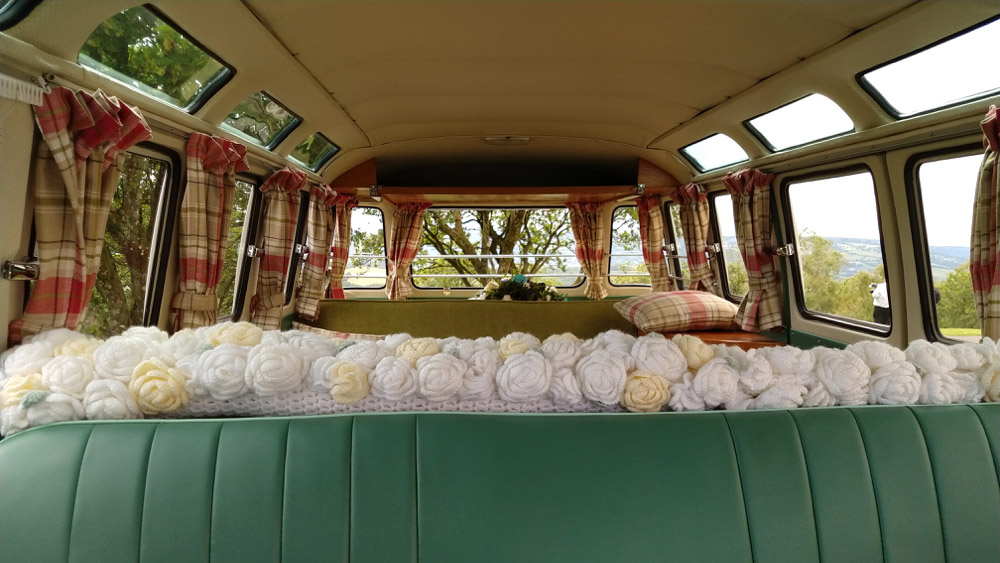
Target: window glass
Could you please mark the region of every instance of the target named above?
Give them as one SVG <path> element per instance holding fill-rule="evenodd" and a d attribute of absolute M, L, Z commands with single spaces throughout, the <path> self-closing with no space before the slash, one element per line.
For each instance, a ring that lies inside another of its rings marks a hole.
<path fill-rule="evenodd" d="M 722 252 L 718 255 L 722 260 L 721 268 L 726 271 L 727 288 L 728 294 L 737 297 L 745 295 L 748 290 L 748 281 L 747 272 L 740 251 L 736 234 L 736 225 L 733 212 L 731 195 L 726 194 L 713 197 L 714 211 L 721 240 Z"/>
<path fill-rule="evenodd" d="M 669 225 L 668 226 L 672 241 L 676 249 L 667 253 L 671 255 L 669 262 L 671 275 L 675 276 L 675 281 L 677 285 L 678 289 L 683 289 L 689 283 L 690 277 L 690 270 L 687 261 L 686 247 L 683 234 L 679 205 L 674 204 L 667 205 Z"/>
<path fill-rule="evenodd" d="M 232 71 L 218 59 L 195 44 L 181 31 L 144 6 L 137 6 L 116 14 L 97 27 L 84 44 L 78 56 L 80 64 L 175 106 L 192 110 L 199 100 L 206 98 L 232 76 Z"/>
<path fill-rule="evenodd" d="M 995 51 L 996 38 L 1000 36 L 1000 20 L 995 20 L 937 45 L 912 54 L 893 62 L 861 74 L 861 81 L 876 93 L 888 105 L 888 109 L 898 117 L 907 116 L 961 102 L 990 95 L 1000 91 L 1000 73 L 982 70 L 983 54 Z"/>
<path fill-rule="evenodd" d="M 306 139 L 294 148 L 290 155 L 293 160 L 307 167 L 311 170 L 316 171 L 331 157 L 339 150 L 339 147 L 329 141 L 321 134 L 317 132 Z"/>
<path fill-rule="evenodd" d="M 148 279 L 154 227 L 161 197 L 168 177 L 168 162 L 132 153 L 127 153 L 110 210 L 97 280 L 80 332 L 104 338 L 120 333 L 127 328 L 143 324 L 143 310 Z"/>
<path fill-rule="evenodd" d="M 249 208 L 251 197 L 255 187 L 252 183 L 237 179 L 234 195 L 231 224 L 223 259 L 223 271 L 216 292 L 219 299 L 218 315 L 223 316 L 237 313 L 233 309 L 235 297 L 236 281 L 238 277 L 240 259 L 246 246 L 244 239 L 244 233 L 249 217 Z"/>
<path fill-rule="evenodd" d="M 357 207 L 352 211 L 351 224 L 351 243 L 350 256 L 345 273 L 343 284 L 345 289 L 379 289 L 385 287 L 386 269 L 386 262 L 383 212 L 377 207 Z"/>
<path fill-rule="evenodd" d="M 924 225 L 936 300 L 935 306 L 937 325 L 943 336 L 966 340 L 978 341 L 981 333 L 976 312 L 969 266 L 972 217 L 978 174 L 982 159 L 980 155 L 974 155 L 921 163 L 918 168 L 918 182 L 923 210 Z"/>
<path fill-rule="evenodd" d="M 609 283 L 613 285 L 634 285 L 649 286 L 651 281 L 643 257 L 639 229 L 637 206 L 620 206 L 613 210 L 610 260 Z"/>
<path fill-rule="evenodd" d="M 256 144 L 268 148 L 276 146 L 293 129 L 300 123 L 301 119 L 263 91 L 251 95 L 241 102 L 225 119 L 222 126 L 226 129 L 234 132 Z"/>
<path fill-rule="evenodd" d="M 797 243 L 796 250 L 805 308 L 811 311 L 888 326 L 889 295 L 885 283 L 884 261 L 873 178 L 868 171 L 830 178 L 791 183 L 787 191 Z M 879 301 L 880 308 L 875 310 L 874 301 Z"/>
<path fill-rule="evenodd" d="M 852 131 L 854 127 L 853 121 L 835 102 L 820 94 L 812 94 L 748 121 L 749 128 L 772 150 L 778 151 L 802 145 Z"/>
<path fill-rule="evenodd" d="M 419 254 L 412 266 L 412 280 L 418 288 L 479 288 L 494 280 L 520 274 L 534 281 L 560 287 L 573 287 L 583 282 L 583 276 L 576 254 L 568 209 L 430 209 L 426 210 Z"/>
<path fill-rule="evenodd" d="M 712 170 L 737 163 L 747 161 L 749 158 L 745 151 L 731 138 L 723 134 L 716 134 L 679 150 L 686 157 L 702 172 Z"/>

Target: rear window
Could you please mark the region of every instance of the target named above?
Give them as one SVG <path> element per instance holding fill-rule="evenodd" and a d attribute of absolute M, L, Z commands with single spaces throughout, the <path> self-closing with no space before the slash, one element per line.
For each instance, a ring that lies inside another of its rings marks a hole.
<path fill-rule="evenodd" d="M 78 56 L 80 64 L 174 106 L 193 111 L 233 75 L 234 71 L 219 59 L 196 43 L 181 30 L 157 12 L 144 5 L 121 11 L 99 25 L 85 42 Z"/>

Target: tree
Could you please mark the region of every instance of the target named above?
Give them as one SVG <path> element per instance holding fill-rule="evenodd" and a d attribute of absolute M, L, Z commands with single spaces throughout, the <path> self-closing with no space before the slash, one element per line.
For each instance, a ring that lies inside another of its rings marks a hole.
<path fill-rule="evenodd" d="M 727 276 L 730 294 L 738 296 L 745 295 L 748 291 L 749 286 L 748 281 L 748 274 L 741 260 L 740 262 L 727 262 Z"/>
<path fill-rule="evenodd" d="M 979 322 L 975 306 L 969 262 L 966 262 L 948 274 L 947 278 L 936 286 L 940 293 L 940 300 L 936 306 L 939 328 L 979 328 Z"/>
<path fill-rule="evenodd" d="M 839 284 L 836 279 L 838 273 L 844 263 L 844 258 L 842 254 L 833 249 L 832 243 L 823 237 L 807 232 L 801 232 L 799 236 L 799 247 L 803 286 L 806 307 L 811 310 L 831 313 L 835 313 L 839 306 L 840 292 Z"/>
<path fill-rule="evenodd" d="M 235 294 L 235 284 L 237 276 L 237 266 L 239 259 L 240 243 L 245 225 L 250 199 L 255 186 L 247 182 L 237 180 L 234 195 L 233 206 L 231 214 L 231 223 L 223 257 L 223 270 L 216 290 L 216 294 L 219 300 L 219 315 L 225 315 L 232 313 Z"/>

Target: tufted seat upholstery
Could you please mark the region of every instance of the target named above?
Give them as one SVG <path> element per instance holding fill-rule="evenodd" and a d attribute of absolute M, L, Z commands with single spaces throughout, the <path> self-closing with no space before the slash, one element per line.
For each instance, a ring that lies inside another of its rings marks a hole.
<path fill-rule="evenodd" d="M 0 562 L 196 562 L 597 561 L 1000 562 L 1000 492 L 997 456 L 1000 404 L 931 407 L 873 407 L 639 415 L 366 414 L 274 419 L 68 423 L 30 430 L 0 442 Z"/>

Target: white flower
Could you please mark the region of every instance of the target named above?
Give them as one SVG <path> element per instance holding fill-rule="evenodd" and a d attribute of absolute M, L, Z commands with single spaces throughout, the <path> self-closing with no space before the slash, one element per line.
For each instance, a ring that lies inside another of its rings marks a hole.
<path fill-rule="evenodd" d="M 481 337 L 474 340 L 475 345 L 477 350 L 489 350 L 496 351 L 498 347 L 498 342 L 494 338 L 490 337 Z"/>
<path fill-rule="evenodd" d="M 173 412 L 185 407 L 191 398 L 186 388 L 186 377 L 182 371 L 172 367 L 162 360 L 154 358 L 141 362 L 135 369 L 128 388 L 142 412 L 146 414 L 157 414 Z"/>
<path fill-rule="evenodd" d="M 958 402 L 964 395 L 963 389 L 958 385 L 952 375 L 940 373 L 923 373 L 922 380 L 918 400 L 919 404 L 949 404 Z"/>
<path fill-rule="evenodd" d="M 554 368 L 570 368 L 575 365 L 581 355 L 580 340 L 575 338 L 569 340 L 565 335 L 552 335 L 545 340 L 542 345 L 542 353 Z"/>
<path fill-rule="evenodd" d="M 203 385 L 199 373 L 198 362 L 199 364 L 201 354 L 183 356 L 174 367 L 177 370 L 182 374 L 185 379 L 185 388 L 188 392 L 191 398 L 206 398 L 210 396 L 208 391 Z"/>
<path fill-rule="evenodd" d="M 378 398 L 391 401 L 399 401 L 414 395 L 417 389 L 417 377 L 415 371 L 405 359 L 391 356 L 383 358 L 369 375 L 372 395 Z"/>
<path fill-rule="evenodd" d="M 51 360 L 42 369 L 41 375 L 43 384 L 54 392 L 69 395 L 77 399 L 82 399 L 86 386 L 96 378 L 96 373 L 88 360 L 78 356 L 61 356 Z"/>
<path fill-rule="evenodd" d="M 169 338 L 169 334 L 157 327 L 133 326 L 122 333 L 123 337 L 137 339 L 149 342 L 155 344 L 164 344 Z"/>
<path fill-rule="evenodd" d="M 726 410 L 749 410 L 754 408 L 755 404 L 755 400 L 753 396 L 746 393 L 741 389 L 738 389 L 736 393 L 727 400 L 723 405 Z"/>
<path fill-rule="evenodd" d="M 545 359 L 543 355 L 537 352 L 530 352 L 523 354 L 509 356 L 497 373 L 496 380 L 497 387 L 500 398 L 506 401 L 521 402 L 541 398 L 549 388 L 552 375 L 552 367 Z"/>
<path fill-rule="evenodd" d="M 770 365 L 775 375 L 789 375 L 800 376 L 809 374 L 813 369 L 815 362 L 814 354 L 809 350 L 805 350 L 789 346 L 772 346 L 758 349 L 756 353 L 766 359 Z"/>
<path fill-rule="evenodd" d="M 679 382 L 674 382 L 670 385 L 671 397 L 668 403 L 671 410 L 678 411 L 699 411 L 704 410 L 706 406 L 701 395 L 695 392 L 693 383 L 694 375 L 689 372 L 685 372 Z"/>
<path fill-rule="evenodd" d="M 771 384 L 774 378 L 774 374 L 770 364 L 765 357 L 758 354 L 756 348 L 746 352 L 739 348 L 726 346 L 725 356 L 733 362 L 734 368 L 738 371 L 741 391 L 750 395 L 755 395 L 761 392 Z M 743 354 L 734 353 L 737 351 Z"/>
<path fill-rule="evenodd" d="M 800 383 L 799 377 L 793 374 L 778 375 L 769 386 L 755 398 L 754 409 L 787 409 L 801 407 L 808 391 L 806 387 Z"/>
<path fill-rule="evenodd" d="M 921 375 L 928 373 L 946 374 L 954 371 L 957 367 L 957 362 L 946 345 L 938 342 L 932 343 L 925 340 L 914 340 L 907 348 L 905 352 L 905 359 L 915 365 Z"/>
<path fill-rule="evenodd" d="M 839 405 L 859 405 L 866 404 L 868 395 L 868 386 L 871 375 L 871 371 L 865 362 L 858 356 L 847 350 L 836 350 L 825 348 L 816 348 L 814 352 L 815 363 L 813 372 L 816 378 L 823 384 Z"/>
<path fill-rule="evenodd" d="M 582 394 L 588 399 L 609 406 L 619 403 L 625 384 L 627 376 L 626 369 L 619 357 L 604 350 L 599 349 L 582 358 L 577 364 L 576 368 L 577 376 L 580 381 Z"/>
<path fill-rule="evenodd" d="M 637 369 L 666 377 L 669 382 L 679 382 L 688 369 L 687 359 L 677 344 L 657 333 L 654 333 L 637 338 L 631 349 L 631 355 L 634 359 Z"/>
<path fill-rule="evenodd" d="M 422 358 L 441 353 L 440 347 L 435 339 L 431 338 L 417 338 L 402 343 L 396 350 L 396 356 L 406 359 L 411 365 L 411 367 L 417 367 L 418 361 Z"/>
<path fill-rule="evenodd" d="M 983 344 L 966 342 L 948 346 L 948 348 L 957 365 L 955 369 L 963 371 L 980 371 L 986 364 L 988 359 L 984 353 Z"/>
<path fill-rule="evenodd" d="M 226 343 L 204 352 L 198 357 L 193 373 L 194 377 L 213 399 L 224 401 L 234 399 L 247 394 L 250 390 L 246 381 L 246 371 L 249 348 L 234 344 Z"/>
<path fill-rule="evenodd" d="M 54 345 L 46 341 L 39 341 L 15 347 L 11 353 L 7 355 L 4 364 L 4 370 L 7 378 L 35 373 L 39 373 L 44 365 L 53 358 Z"/>
<path fill-rule="evenodd" d="M 455 396 L 462 385 L 465 374 L 468 369 L 467 365 L 459 359 L 449 354 L 438 353 L 434 355 L 421 357 L 417 362 L 418 378 L 418 388 L 421 395 L 431 401 L 443 401 Z"/>
<path fill-rule="evenodd" d="M 499 342 L 498 349 L 501 359 L 505 360 L 512 355 L 523 354 L 533 349 L 540 347 L 541 343 L 539 339 L 530 334 L 519 332 L 514 332 L 502 338 Z"/>
<path fill-rule="evenodd" d="M 583 401 L 583 396 L 580 387 L 579 381 L 573 373 L 572 369 L 568 368 L 555 368 L 553 372 L 549 390 L 549 394 L 554 402 L 560 404 L 576 404 Z"/>
<path fill-rule="evenodd" d="M 725 403 L 733 398 L 737 394 L 739 377 L 737 372 L 726 358 L 716 358 L 706 363 L 698 370 L 693 379 L 694 390 L 703 400 L 707 408 L 714 408 Z"/>
<path fill-rule="evenodd" d="M 905 353 L 901 350 L 884 342 L 867 340 L 856 342 L 847 346 L 846 350 L 852 352 L 864 361 L 873 372 L 885 366 L 896 363 L 905 361 Z"/>
<path fill-rule="evenodd" d="M 395 351 L 405 342 L 412 340 L 412 336 L 407 333 L 399 333 L 386 336 L 383 341 L 384 345 Z"/>
<path fill-rule="evenodd" d="M 964 372 L 955 372 L 953 377 L 961 392 L 958 402 L 969 403 L 977 403 L 981 401 L 985 394 L 985 388 L 981 384 L 978 377 L 972 373 Z"/>
<path fill-rule="evenodd" d="M 18 406 L 13 406 L 0 409 L 0 436 L 10 436 L 29 427 L 29 423 L 26 411 Z"/>
<path fill-rule="evenodd" d="M 82 403 L 86 412 L 86 417 L 91 420 L 113 420 L 142 418 L 142 413 L 138 405 L 125 384 L 115 380 L 94 380 L 89 383 L 85 390 Z"/>
<path fill-rule="evenodd" d="M 23 403 L 21 408 L 25 410 L 29 426 L 33 427 L 51 423 L 84 419 L 85 411 L 80 401 L 68 395 L 59 393 L 45 393 L 40 400 L 29 405 Z"/>
<path fill-rule="evenodd" d="M 370 370 L 375 368 L 377 364 L 388 355 L 386 349 L 380 343 L 373 341 L 357 341 L 356 343 L 341 350 L 337 355 L 337 359 L 353 362 Z"/>
<path fill-rule="evenodd" d="M 872 375 L 870 382 L 868 402 L 872 404 L 907 405 L 916 403 L 919 398 L 921 383 L 921 378 L 914 366 L 908 362 L 902 361 L 885 365 L 875 370 Z"/>
<path fill-rule="evenodd" d="M 172 335 L 161 347 L 160 352 L 160 356 L 172 363 L 177 364 L 182 358 L 193 355 L 197 355 L 207 350 L 211 349 L 212 345 L 207 341 L 198 336 L 194 330 L 190 329 L 184 329 Z"/>
<path fill-rule="evenodd" d="M 992 402 L 996 402 L 1000 401 L 1000 363 L 994 363 L 987 367 L 980 376 L 980 383 L 983 387 L 986 400 Z"/>
<path fill-rule="evenodd" d="M 95 350 L 93 356 L 95 369 L 99 378 L 114 379 L 128 384 L 131 380 L 134 370 L 140 363 L 153 357 L 160 347 L 148 341 L 124 336 L 115 336 L 108 339 Z"/>
<path fill-rule="evenodd" d="M 676 334 L 672 339 L 686 359 L 688 369 L 693 372 L 697 372 L 702 366 L 714 358 L 714 352 L 710 346 L 703 342 L 700 338 L 686 334 Z"/>
<path fill-rule="evenodd" d="M 85 358 L 93 365 L 93 359 L 94 353 L 98 347 L 105 342 L 99 339 L 80 335 L 80 337 L 64 342 L 60 345 L 55 347 L 53 354 L 55 356 L 79 356 Z"/>
<path fill-rule="evenodd" d="M 285 333 L 279 330 L 269 330 L 267 331 L 263 331 L 259 344 L 265 344 L 269 345 L 280 344 L 287 344 L 288 340 L 285 335 Z M 340 339 L 331 339 L 334 340 L 340 341 Z"/>
<path fill-rule="evenodd" d="M 44 342 L 51 344 L 53 348 L 58 348 L 67 342 L 82 338 L 87 338 L 84 335 L 77 331 L 65 328 L 55 328 L 25 338 L 23 342 L 25 344 Z"/>
<path fill-rule="evenodd" d="M 314 390 L 319 390 L 328 392 L 332 386 L 332 368 L 339 360 L 335 357 L 329 356 L 316 359 L 311 366 L 307 377 L 308 387 Z"/>
<path fill-rule="evenodd" d="M 258 396 L 278 396 L 298 389 L 303 384 L 308 367 L 299 349 L 290 344 L 261 344 L 251 348 L 247 358 L 247 366 L 245 374 L 247 384 Z"/>
<path fill-rule="evenodd" d="M 335 355 L 336 347 L 332 340 L 320 334 L 302 331 L 295 330 L 285 332 L 285 339 L 287 343 L 298 348 L 304 359 L 308 364 L 320 358 Z"/>
<path fill-rule="evenodd" d="M 465 400 L 480 400 L 487 399 L 493 395 L 496 389 L 495 379 L 500 362 L 496 349 L 479 349 L 471 356 L 467 363 L 469 367 L 459 391 L 459 398 Z"/>
<path fill-rule="evenodd" d="M 631 412 L 657 412 L 671 400 L 670 383 L 665 377 L 640 370 L 634 370 L 627 376 L 626 383 L 621 401 L 621 405 Z"/>
<path fill-rule="evenodd" d="M 800 378 L 800 382 L 804 384 L 807 390 L 802 402 L 801 406 L 806 407 L 822 407 L 833 406 L 837 404 L 837 399 L 820 380 L 813 376 L 806 378 Z"/>
<path fill-rule="evenodd" d="M 370 391 L 369 376 L 369 369 L 350 361 L 339 361 L 331 367 L 331 385 L 330 394 L 337 403 L 348 405 L 356 403 L 364 399 Z"/>
<path fill-rule="evenodd" d="M 241 346 L 256 346 L 261 343 L 263 335 L 263 330 L 250 322 L 225 322 L 217 325 L 210 333 L 209 340 L 214 345 L 219 345 L 229 343 Z"/>
<path fill-rule="evenodd" d="M 608 330 L 597 335 L 597 339 L 603 348 L 609 351 L 615 351 L 629 355 L 637 338 L 618 330 Z"/>

